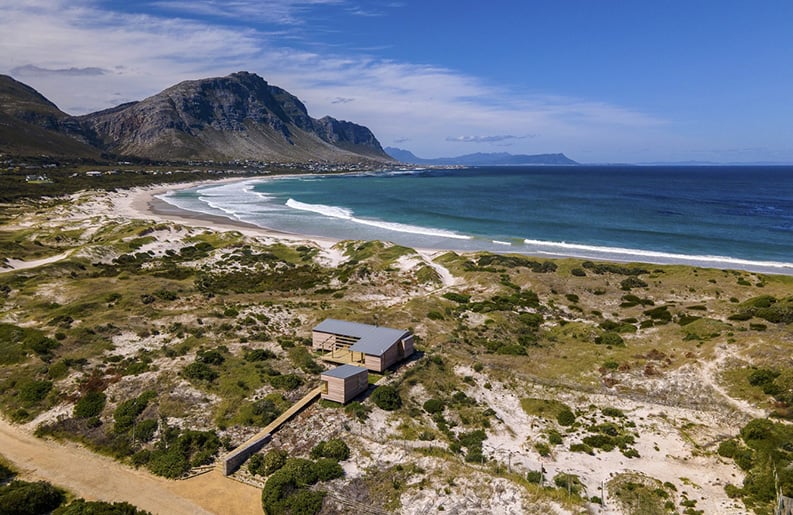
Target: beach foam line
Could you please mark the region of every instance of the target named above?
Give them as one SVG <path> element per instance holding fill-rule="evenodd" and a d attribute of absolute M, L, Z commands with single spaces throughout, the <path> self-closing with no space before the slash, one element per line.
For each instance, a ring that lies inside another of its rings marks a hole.
<path fill-rule="evenodd" d="M 793 263 L 769 261 L 757 261 L 718 255 L 692 255 L 616 247 L 596 246 L 563 242 L 551 242 L 538 240 L 524 239 L 524 243 L 531 246 L 546 247 L 568 251 L 572 250 L 576 251 L 593 252 L 600 254 L 633 256 L 632 257 L 659 259 L 666 261 L 715 263 L 744 266 L 776 268 L 781 269 L 793 269 Z M 609 255 L 603 258 L 608 259 Z M 554 252 L 544 252 L 549 254 Z"/>
<path fill-rule="evenodd" d="M 510 242 L 498 240 L 492 240 L 492 243 L 499 245 L 507 246 L 511 246 L 512 245 Z"/>
<path fill-rule="evenodd" d="M 291 198 L 286 201 L 286 206 L 298 210 L 311 212 L 325 216 L 392 231 L 428 236 L 468 240 L 473 239 L 469 236 L 459 234 L 454 232 L 411 225 L 393 222 L 389 222 L 360 218 L 354 216 L 352 210 L 340 207 L 317 204 L 311 204 L 300 202 Z"/>

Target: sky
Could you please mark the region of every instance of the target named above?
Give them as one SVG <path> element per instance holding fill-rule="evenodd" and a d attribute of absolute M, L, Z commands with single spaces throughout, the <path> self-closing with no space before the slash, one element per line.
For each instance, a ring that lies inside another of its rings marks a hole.
<path fill-rule="evenodd" d="M 0 71 L 35 88 L 69 114 L 81 114 L 148 97 L 180 81 L 227 75 L 244 69 L 301 98 L 315 119 L 327 115 L 368 126 L 383 145 L 407 149 L 422 157 L 454 156 L 476 152 L 561 153 L 585 163 L 706 161 L 721 162 L 793 162 L 793 0 L 600 0 L 0 0 Z"/>

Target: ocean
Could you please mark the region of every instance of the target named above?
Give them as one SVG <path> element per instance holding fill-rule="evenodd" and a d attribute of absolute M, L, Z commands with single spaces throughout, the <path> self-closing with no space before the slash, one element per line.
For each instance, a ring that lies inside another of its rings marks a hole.
<path fill-rule="evenodd" d="M 731 166 L 533 166 L 529 167 L 482 167 L 448 170 L 420 169 L 401 171 L 336 175 L 311 175 L 262 178 L 169 192 L 159 198 L 181 209 L 222 216 L 280 231 L 339 239 L 383 240 L 418 248 L 511 252 L 551 257 L 570 256 L 596 260 L 694 264 L 707 267 L 741 269 L 771 273 L 793 274 L 793 167 Z"/>

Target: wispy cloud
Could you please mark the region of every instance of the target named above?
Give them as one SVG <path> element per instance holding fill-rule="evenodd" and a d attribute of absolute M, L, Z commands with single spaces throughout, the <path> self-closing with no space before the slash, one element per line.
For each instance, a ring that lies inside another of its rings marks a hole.
<path fill-rule="evenodd" d="M 340 0 L 273 0 L 264 9 L 259 1 L 163 0 L 155 2 L 162 15 L 125 13 L 102 8 L 95 0 L 0 0 L 0 72 L 15 72 L 70 114 L 78 114 L 144 98 L 183 80 L 222 75 L 241 70 L 253 71 L 302 99 L 314 117 L 329 115 L 367 125 L 383 141 L 411 142 L 411 150 L 422 155 L 441 155 L 462 142 L 496 145 L 512 142 L 523 151 L 569 151 L 574 140 L 583 148 L 650 139 L 652 131 L 666 123 L 660 118 L 618 105 L 550 95 L 527 94 L 443 67 L 374 58 L 370 53 L 344 53 L 340 50 L 307 51 L 292 47 L 280 34 L 201 20 L 201 16 L 215 16 L 218 8 L 238 18 L 266 11 L 279 23 L 300 24 L 305 11 L 313 6 L 334 4 L 347 9 L 353 3 Z M 450 130 L 466 136 L 449 139 Z M 542 134 L 540 139 L 521 135 Z M 543 148 L 531 148 L 541 140 Z M 169 10 L 179 13 L 175 18 Z"/>
<path fill-rule="evenodd" d="M 32 65 L 25 65 L 13 68 L 10 72 L 14 75 L 20 76 L 43 75 L 79 76 L 96 76 L 111 73 L 110 71 L 102 68 L 94 67 L 89 67 L 79 68 L 75 67 L 55 69 L 50 69 Z"/>
<path fill-rule="evenodd" d="M 253 20 L 289 25 L 299 25 L 304 23 L 303 15 L 307 9 L 321 5 L 337 5 L 345 3 L 345 0 L 268 0 L 265 4 L 259 0 L 158 0 L 150 4 L 162 10 L 177 13 L 182 17 L 192 16 L 215 17 L 228 19 Z"/>
<path fill-rule="evenodd" d="M 493 143 L 502 142 L 510 140 L 519 140 L 534 137 L 534 135 L 526 135 L 522 136 L 510 135 L 492 135 L 490 136 L 465 136 L 447 137 L 446 141 L 452 142 L 471 143 Z"/>

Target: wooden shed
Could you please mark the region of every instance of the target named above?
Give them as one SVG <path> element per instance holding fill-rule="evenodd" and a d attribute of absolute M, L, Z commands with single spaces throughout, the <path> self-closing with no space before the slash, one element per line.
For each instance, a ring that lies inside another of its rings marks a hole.
<path fill-rule="evenodd" d="M 329 361 L 359 365 L 375 372 L 382 372 L 389 367 L 413 354 L 414 350 L 414 335 L 409 331 L 333 319 L 326 319 L 315 327 L 312 332 L 312 345 L 315 350 L 324 350 L 330 353 L 323 358 Z"/>
<path fill-rule="evenodd" d="M 368 369 L 349 364 L 345 364 L 321 374 L 322 388 L 321 398 L 345 404 L 367 390 L 369 385 L 368 382 Z"/>

